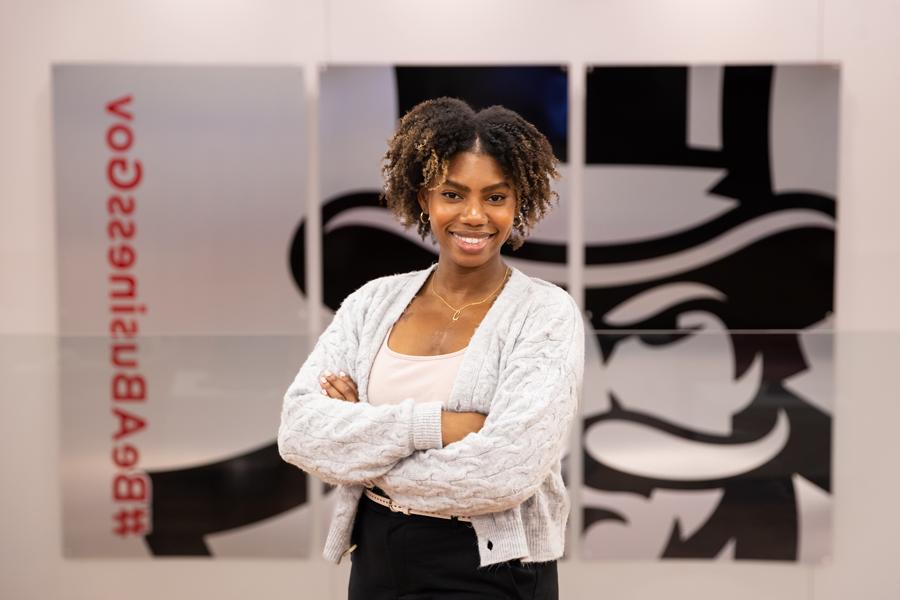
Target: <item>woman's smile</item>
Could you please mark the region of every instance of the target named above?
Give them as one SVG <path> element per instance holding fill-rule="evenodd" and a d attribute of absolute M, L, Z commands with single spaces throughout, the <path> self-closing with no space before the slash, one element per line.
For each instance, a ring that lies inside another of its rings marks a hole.
<path fill-rule="evenodd" d="M 490 239 L 497 234 L 462 232 L 451 231 L 451 235 L 456 242 L 460 249 L 464 252 L 476 254 L 480 252 L 486 248 Z"/>

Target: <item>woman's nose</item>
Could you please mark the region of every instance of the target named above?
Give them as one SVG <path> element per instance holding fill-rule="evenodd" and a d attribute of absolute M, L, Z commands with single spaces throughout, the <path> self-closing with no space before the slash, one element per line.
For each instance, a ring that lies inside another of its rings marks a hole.
<path fill-rule="evenodd" d="M 483 222 L 485 218 L 485 214 L 480 201 L 476 199 L 469 199 L 464 203 L 463 210 L 463 219 L 468 222 Z"/>

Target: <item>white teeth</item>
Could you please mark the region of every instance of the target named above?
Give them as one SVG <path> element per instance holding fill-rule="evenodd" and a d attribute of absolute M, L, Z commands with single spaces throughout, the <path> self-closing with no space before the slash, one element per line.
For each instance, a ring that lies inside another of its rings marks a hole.
<path fill-rule="evenodd" d="M 488 236 L 482 237 L 466 237 L 456 233 L 452 234 L 458 238 L 469 244 L 478 244 L 487 239 Z"/>

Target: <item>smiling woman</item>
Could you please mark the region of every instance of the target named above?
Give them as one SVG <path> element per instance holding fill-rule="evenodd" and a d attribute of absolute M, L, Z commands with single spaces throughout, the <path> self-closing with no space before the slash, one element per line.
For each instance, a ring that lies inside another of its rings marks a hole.
<path fill-rule="evenodd" d="M 548 212 L 558 195 L 550 189 L 549 180 L 558 178 L 557 161 L 547 140 L 535 127 L 513 111 L 500 106 L 493 106 L 476 113 L 463 101 L 451 98 L 441 98 L 420 103 L 404 116 L 385 154 L 383 172 L 385 177 L 384 200 L 405 224 L 418 223 L 418 231 L 424 240 L 431 228 L 421 199 L 445 184 L 454 192 L 470 192 L 474 189 L 483 195 L 493 189 L 473 188 L 450 173 L 451 165 L 460 153 L 484 157 L 483 166 L 491 171 L 498 190 L 514 208 L 513 215 L 516 219 L 514 233 L 509 240 L 514 250 L 521 246 L 533 226 Z"/>
<path fill-rule="evenodd" d="M 473 151 L 463 151 L 448 160 L 447 179 L 434 189 L 421 189 L 418 195 L 419 204 L 422 209 L 422 218 L 428 220 L 432 233 L 440 245 L 440 255 L 462 266 L 474 267 L 499 254 L 500 247 L 510 236 L 517 209 L 516 194 L 506 181 L 502 170 L 494 157 Z"/>
<path fill-rule="evenodd" d="M 419 104 L 403 117 L 384 157 L 385 202 L 407 227 L 415 223 L 423 238 L 430 234 L 440 248 L 438 263 L 425 270 L 374 279 L 347 297 L 286 393 L 278 439 L 281 457 L 338 487 L 335 511 L 324 552 L 327 559 L 351 556 L 350 598 L 372 600 L 401 597 L 558 598 L 556 559 L 562 556 L 569 502 L 561 474 L 561 457 L 581 386 L 584 358 L 583 319 L 570 295 L 559 288 L 505 265 L 500 252 L 504 242 L 518 248 L 555 198 L 548 181 L 557 177 L 556 160 L 545 137 L 517 114 L 497 105 L 476 113 L 461 100 L 442 98 Z"/>

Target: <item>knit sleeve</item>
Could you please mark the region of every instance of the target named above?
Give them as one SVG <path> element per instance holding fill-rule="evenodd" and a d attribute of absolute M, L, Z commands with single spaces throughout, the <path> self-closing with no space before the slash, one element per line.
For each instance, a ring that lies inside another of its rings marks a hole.
<path fill-rule="evenodd" d="M 446 514 L 478 515 L 503 511 L 518 505 L 535 493 L 561 458 L 580 394 L 584 362 L 584 329 L 581 316 L 572 298 L 560 290 L 553 301 L 532 310 L 499 378 L 488 416 L 481 430 L 441 449 L 417 452 L 399 462 L 375 482 L 398 503 L 416 509 Z"/>
<path fill-rule="evenodd" d="M 323 396 L 318 381 L 324 371 L 345 372 L 359 382 L 355 367 L 359 344 L 359 331 L 365 308 L 373 299 L 376 285 L 372 281 L 347 297 L 305 361 L 284 396 L 277 442 L 280 455 L 286 461 L 329 483 L 338 484 L 363 483 L 385 473 L 399 460 L 411 455 L 414 451 L 441 447 L 441 402 L 416 403 L 410 398 L 398 404 L 373 406 L 366 403 L 352 403 Z"/>

